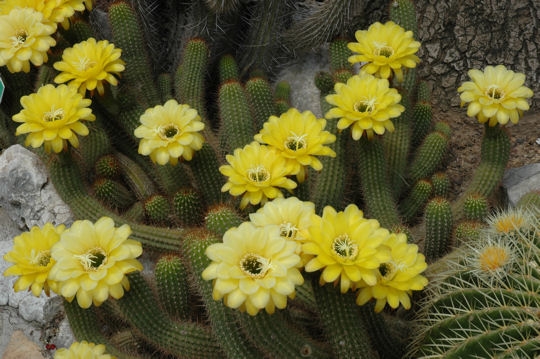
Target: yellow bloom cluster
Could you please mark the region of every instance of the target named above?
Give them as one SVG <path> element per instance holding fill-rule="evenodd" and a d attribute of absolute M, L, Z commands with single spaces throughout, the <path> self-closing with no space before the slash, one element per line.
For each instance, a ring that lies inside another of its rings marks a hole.
<path fill-rule="evenodd" d="M 292 297 L 295 285 L 302 284 L 297 269 L 302 268 L 307 272 L 321 271 L 320 284 L 331 283 L 339 286 L 342 293 L 357 289 L 357 304 L 362 305 L 372 299 L 376 300 L 375 309 L 378 313 L 387 305 L 396 309 L 400 304 L 407 309 L 411 307 L 410 296 L 414 290 L 422 290 L 427 284 L 427 279 L 420 274 L 427 268 L 424 256 L 418 253 L 418 246 L 407 243 L 406 235 L 392 233 L 381 227 L 375 219 L 366 219 L 356 205 L 351 204 L 341 213 L 329 206 L 325 207 L 322 216 L 315 215 L 313 203 L 301 201 L 294 197 L 276 199 L 267 203 L 255 213 L 250 214 L 250 221 L 226 232 L 223 242 L 209 246 L 205 254 L 213 261 L 203 272 L 204 280 L 213 280 L 214 300 L 224 300 L 225 305 L 247 311 L 253 316 L 263 308 L 271 314 L 275 308 L 285 308 L 287 296 Z M 287 247 L 287 256 L 283 254 L 284 240 L 292 247 Z M 251 262 L 251 272 L 246 270 L 248 258 Z M 269 250 L 269 241 L 276 243 L 273 250 Z M 289 273 L 283 269 L 279 270 L 287 262 Z M 289 283 L 282 275 L 288 275 Z"/>
<path fill-rule="evenodd" d="M 228 164 L 220 167 L 219 171 L 229 179 L 222 188 L 222 192 L 229 191 L 232 196 L 244 195 L 241 200 L 240 207 L 244 208 L 250 203 L 255 205 L 284 195 L 278 188 L 291 190 L 297 187 L 297 183 L 287 177 L 295 174 L 299 182 L 304 181 L 306 174 L 306 166 L 310 166 L 316 170 L 322 170 L 322 164 L 316 156 L 328 156 L 335 157 L 335 152 L 327 145 L 335 142 L 335 136 L 324 129 L 326 124 L 325 119 L 318 119 L 311 111 L 300 112 L 294 107 L 279 116 L 270 116 L 259 133 L 254 136 L 255 141 L 245 146 L 241 149 L 236 149 L 233 154 L 225 156 Z"/>
<path fill-rule="evenodd" d="M 60 348 L 55 352 L 54 359 L 115 359 L 116 357 L 106 353 L 105 345 L 101 344 L 97 345 L 86 341 L 82 341 L 80 342 L 75 342 L 68 348 Z"/>
<path fill-rule="evenodd" d="M 86 220 L 76 221 L 67 229 L 62 225 L 55 227 L 49 223 L 40 228 L 36 227 L 14 238 L 14 248 L 4 255 L 4 260 L 15 264 L 4 271 L 5 276 L 19 276 L 14 286 L 15 292 L 30 288 L 35 296 L 39 296 L 43 288 L 48 295 L 49 288 L 71 301 L 76 297 L 79 305 L 83 308 L 101 304 L 110 296 L 117 299 L 123 296 L 125 290 L 129 290 L 129 281 L 125 274 L 142 270 L 142 265 L 136 258 L 142 254 L 142 247 L 140 243 L 128 238 L 131 233 L 129 226 L 125 225 L 116 228 L 112 219 L 108 217 L 103 217 L 94 223 Z"/>

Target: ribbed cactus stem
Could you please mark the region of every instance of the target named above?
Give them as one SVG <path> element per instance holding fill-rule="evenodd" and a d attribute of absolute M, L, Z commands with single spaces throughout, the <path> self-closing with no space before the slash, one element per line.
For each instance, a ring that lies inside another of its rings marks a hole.
<path fill-rule="evenodd" d="M 207 142 L 205 142 L 200 150 L 195 154 L 193 158 L 189 163 L 192 172 L 201 194 L 206 205 L 210 205 L 222 202 L 222 199 L 227 196 L 222 195 L 221 189 L 225 181 L 224 177 L 219 171 L 220 164 L 214 147 Z"/>
<path fill-rule="evenodd" d="M 336 157 L 332 158 L 325 156 L 320 159 L 323 166 L 323 170 L 316 173 L 309 177 L 313 185 L 309 200 L 315 204 L 315 208 L 320 211 L 326 206 L 329 205 L 333 207 L 337 210 L 343 208 L 345 204 L 343 200 L 343 195 L 345 190 L 346 166 L 346 155 L 347 137 L 339 133 L 335 123 L 328 123 L 328 131 L 336 136 L 336 141 L 328 146 L 336 152 Z M 321 93 L 321 109 L 324 115 L 331 107 L 329 103 L 324 99 L 325 93 Z"/>
<path fill-rule="evenodd" d="M 160 102 L 160 97 L 151 71 L 151 67 L 143 35 L 141 25 L 137 18 L 137 14 L 127 2 L 121 1 L 115 1 L 109 8 L 108 14 L 113 36 L 113 41 L 116 47 L 122 49 L 122 58 L 125 62 L 125 69 L 122 74 L 122 82 L 128 88 L 130 93 L 138 100 L 141 107 L 144 108 L 152 107 Z"/>
<path fill-rule="evenodd" d="M 63 200 L 68 203 L 76 219 L 86 219 L 91 221 L 95 221 L 103 216 L 111 217 L 118 225 L 125 224 L 131 225 L 132 233 L 131 238 L 140 241 L 141 243 L 157 250 L 178 251 L 178 244 L 183 232 L 179 229 L 174 230 L 170 229 L 147 226 L 128 221 L 126 219 L 107 209 L 95 199 L 90 196 L 83 185 L 83 180 L 77 167 L 71 159 L 62 155 L 60 160 L 56 160 L 49 162 L 49 173 L 55 184 L 56 189 Z"/>
<path fill-rule="evenodd" d="M 331 346 L 335 358 L 356 358 L 361 359 L 378 358 L 371 345 L 370 338 L 370 334 L 364 321 L 365 317 L 361 316 L 359 308 L 355 301 L 355 297 L 353 293 L 349 293 L 341 294 L 338 288 L 330 284 L 319 286 L 318 279 L 314 279 L 313 284 L 313 289 L 318 306 L 319 313 L 327 339 Z"/>
<path fill-rule="evenodd" d="M 247 98 L 244 88 L 238 81 L 230 81 L 221 85 L 218 96 L 219 115 L 221 120 L 220 137 L 221 142 L 220 145 L 222 151 L 226 153 L 232 152 L 237 148 L 241 148 L 253 141 L 253 136 L 256 133 Z"/>
<path fill-rule="evenodd" d="M 417 29 L 417 24 L 415 7 L 413 2 L 409 0 L 393 0 L 390 5 L 390 19 L 392 20 L 401 26 L 406 30 L 409 30 L 416 34 L 418 30 Z"/>
<path fill-rule="evenodd" d="M 173 98 L 173 80 L 171 74 L 167 73 L 163 73 L 158 76 L 157 80 L 157 84 L 160 97 L 161 103 L 164 103 L 170 99 Z"/>
<path fill-rule="evenodd" d="M 117 152 L 115 155 L 122 172 L 122 177 L 138 200 L 144 200 L 157 192 L 157 190 L 154 183 L 148 175 L 148 173 L 134 161 L 126 155 Z"/>
<path fill-rule="evenodd" d="M 482 139 L 480 164 L 475 170 L 471 181 L 465 191 L 453 205 L 452 210 L 455 218 L 460 220 L 463 216 L 463 207 L 465 203 L 465 199 L 471 194 L 475 193 L 489 198 L 494 192 L 500 184 L 510 155 L 510 140 L 509 135 L 506 129 L 499 125 L 491 127 L 486 124 L 484 127 L 484 135 Z"/>
<path fill-rule="evenodd" d="M 254 122 L 254 127 L 256 132 L 263 127 L 263 125 L 271 115 L 276 115 L 274 97 L 272 89 L 268 81 L 261 77 L 256 77 L 248 80 L 245 85 L 245 90 L 247 95 L 248 101 Z"/>
<path fill-rule="evenodd" d="M 179 103 L 187 104 L 196 109 L 205 123 L 205 137 L 210 129 L 211 124 L 207 120 L 205 97 L 205 81 L 209 52 L 208 46 L 204 40 L 200 39 L 192 39 L 186 45 L 184 50 L 181 64 L 175 75 L 175 87 L 176 98 Z"/>
<path fill-rule="evenodd" d="M 360 183 L 368 217 L 377 219 L 383 227 L 390 228 L 401 222 L 391 188 L 385 164 L 385 159 L 382 140 L 378 137 L 374 137 L 371 141 L 364 136 L 362 136 L 358 142 L 357 151 L 358 165 L 359 169 Z"/>
<path fill-rule="evenodd" d="M 122 210 L 131 206 L 136 200 L 134 196 L 123 184 L 111 179 L 103 178 L 98 178 L 92 185 L 93 192 L 97 199 L 103 202 L 109 208 Z"/>
<path fill-rule="evenodd" d="M 181 224 L 188 227 L 199 225 L 203 222 L 203 209 L 202 200 L 200 195 L 194 188 L 185 187 L 175 193 L 172 202 L 175 213 Z"/>
<path fill-rule="evenodd" d="M 410 179 L 413 183 L 423 178 L 428 178 L 433 175 L 442 162 L 444 157 L 446 154 L 449 141 L 448 137 L 440 132 L 434 131 L 426 136 L 422 144 L 418 148 L 410 165 L 409 175 Z"/>
<path fill-rule="evenodd" d="M 432 123 L 433 111 L 430 103 L 422 101 L 418 101 L 414 106 L 412 116 L 412 121 L 413 125 L 412 132 L 412 140 L 413 146 L 417 146 L 421 143 L 432 128 Z"/>
<path fill-rule="evenodd" d="M 328 348 L 311 338 L 299 328 L 297 328 L 291 323 L 287 321 L 287 316 L 280 312 L 269 314 L 263 311 L 254 316 L 250 316 L 245 313 L 236 313 L 245 334 L 253 344 L 256 344 L 267 357 L 278 358 L 299 358 L 308 357 L 328 359 L 332 357 Z"/>
<path fill-rule="evenodd" d="M 144 339 L 154 346 L 164 354 L 179 355 L 188 358 L 205 358 L 214 359 L 224 356 L 210 330 L 202 325 L 197 323 L 185 321 L 173 321 L 156 305 L 156 299 L 153 295 L 150 287 L 140 273 L 129 274 L 130 288 L 118 302 L 118 305 L 130 323 Z"/>
<path fill-rule="evenodd" d="M 478 240 L 480 236 L 480 231 L 486 226 L 485 223 L 477 221 L 467 220 L 458 223 L 455 227 L 453 233 L 453 246 L 459 246 L 465 243 L 471 243 Z"/>
<path fill-rule="evenodd" d="M 170 204 L 168 200 L 165 196 L 159 194 L 155 194 L 147 198 L 144 202 L 144 208 L 146 217 L 149 223 L 154 224 L 162 224 L 166 222 L 171 214 L 171 209 Z"/>
<path fill-rule="evenodd" d="M 86 340 L 88 342 L 97 343 L 105 345 L 107 353 L 118 357 L 119 358 L 139 358 L 136 356 L 131 356 L 126 353 L 121 351 L 109 341 L 102 331 L 104 325 L 99 321 L 97 316 L 93 307 L 86 309 L 81 308 L 76 300 L 69 302 L 65 299 L 63 302 L 63 308 L 70 323 L 70 327 L 78 341 Z"/>
<path fill-rule="evenodd" d="M 219 61 L 218 69 L 219 73 L 219 83 L 222 83 L 232 81 L 239 81 L 240 79 L 238 66 L 235 59 L 232 55 L 228 54 L 221 57 Z"/>
<path fill-rule="evenodd" d="M 228 205 L 223 204 L 219 204 L 209 208 L 205 218 L 205 227 L 214 233 L 219 236 L 223 236 L 226 231 L 231 228 L 240 225 L 245 219 L 232 207 Z"/>
<path fill-rule="evenodd" d="M 436 196 L 443 197 L 447 197 L 449 193 L 451 184 L 448 175 L 444 172 L 435 172 L 431 177 L 431 182 L 433 186 L 433 195 Z"/>
<path fill-rule="evenodd" d="M 203 280 L 201 274 L 206 267 L 211 263 L 210 259 L 205 255 L 205 251 L 208 246 L 219 241 L 218 237 L 213 233 L 202 230 L 195 230 L 187 234 L 183 246 L 183 251 L 191 267 L 191 272 L 190 281 L 202 297 L 212 330 L 217 339 L 219 344 L 225 353 L 227 358 L 249 359 L 262 356 L 246 339 L 242 333 L 236 320 L 236 316 L 233 309 L 226 307 L 223 302 L 214 300 L 212 295 L 213 289 L 212 282 Z"/>
<path fill-rule="evenodd" d="M 168 315 L 175 319 L 188 320 L 191 309 L 188 279 L 188 272 L 186 267 L 179 256 L 175 255 L 164 255 L 157 260 L 154 271 L 158 295 L 163 308 Z"/>
<path fill-rule="evenodd" d="M 347 47 L 349 41 L 345 39 L 337 39 L 329 43 L 329 48 L 330 58 L 329 56 L 330 64 L 330 71 L 335 72 L 339 70 L 345 70 L 352 71 L 352 66 L 348 60 L 348 58 L 352 55 L 352 51 Z"/>
<path fill-rule="evenodd" d="M 106 154 L 97 160 L 94 167 L 96 176 L 105 178 L 114 179 L 120 177 L 120 166 L 115 156 L 111 154 Z"/>
<path fill-rule="evenodd" d="M 483 221 L 486 217 L 488 215 L 489 205 L 487 198 L 479 194 L 472 193 L 464 199 L 464 203 L 463 212 L 465 220 L 478 221 Z"/>
<path fill-rule="evenodd" d="M 426 236 L 424 246 L 424 253 L 427 262 L 433 262 L 447 253 L 450 246 L 454 220 L 453 219 L 450 203 L 445 198 L 437 197 L 428 202 L 425 208 L 424 212 L 426 232 Z"/>
<path fill-rule="evenodd" d="M 403 218 L 404 222 L 408 223 L 415 220 L 419 214 L 423 209 L 427 201 L 430 197 L 433 191 L 433 186 L 431 182 L 427 180 L 419 180 L 412 188 L 409 194 L 400 202 L 399 206 L 400 212 Z"/>

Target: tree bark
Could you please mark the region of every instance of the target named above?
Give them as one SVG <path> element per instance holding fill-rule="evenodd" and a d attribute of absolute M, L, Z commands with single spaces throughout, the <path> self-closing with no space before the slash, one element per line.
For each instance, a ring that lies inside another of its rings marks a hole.
<path fill-rule="evenodd" d="M 434 104 L 443 109 L 453 106 L 459 106 L 460 101 L 457 89 L 463 81 L 469 81 L 468 70 L 474 68 L 482 70 L 485 66 L 502 64 L 516 72 L 523 72 L 526 76 L 525 85 L 533 90 L 535 94 L 531 102 L 533 108 L 538 109 L 540 104 L 540 57 L 540 0 L 417 0 L 415 4 L 417 10 L 418 32 L 415 36 L 422 44 L 419 55 L 422 61 L 419 70 L 420 78 L 427 80 L 432 88 Z"/>

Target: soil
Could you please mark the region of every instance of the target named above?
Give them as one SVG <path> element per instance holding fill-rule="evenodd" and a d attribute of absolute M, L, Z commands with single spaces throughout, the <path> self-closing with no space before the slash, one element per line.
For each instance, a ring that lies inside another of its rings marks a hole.
<path fill-rule="evenodd" d="M 450 141 L 447 172 L 451 180 L 453 196 L 457 196 L 464 191 L 474 171 L 480 161 L 480 149 L 483 130 L 483 125 L 479 124 L 477 120 L 470 118 L 466 115 L 466 108 L 452 109 L 444 112 L 439 111 L 434 114 L 434 119 L 445 121 L 450 125 L 452 132 Z M 511 145 L 511 153 L 507 168 L 515 168 L 535 163 L 540 163 L 540 111 L 532 113 L 526 113 L 516 125 L 511 124 L 507 126 L 510 133 Z"/>

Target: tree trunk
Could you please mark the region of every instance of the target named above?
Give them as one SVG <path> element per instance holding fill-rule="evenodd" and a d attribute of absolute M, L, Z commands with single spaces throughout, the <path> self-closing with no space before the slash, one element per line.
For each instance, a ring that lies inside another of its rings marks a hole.
<path fill-rule="evenodd" d="M 459 106 L 460 101 L 457 90 L 461 83 L 469 80 L 467 72 L 471 68 L 482 69 L 488 65 L 502 64 L 513 71 L 525 73 L 526 77 L 525 85 L 533 90 L 535 94 L 531 102 L 533 108 L 538 109 L 540 104 L 540 69 L 539 65 L 540 43 L 540 0 L 416 0 L 418 24 L 418 33 L 415 37 L 422 43 L 420 55 L 422 62 L 419 68 L 420 78 L 427 80 L 433 89 L 433 103 L 443 109 L 453 106 Z"/>

